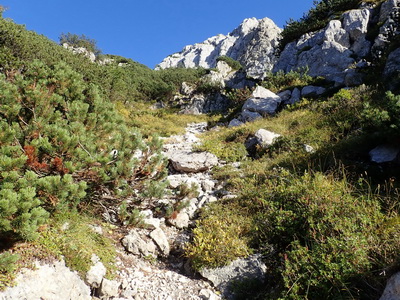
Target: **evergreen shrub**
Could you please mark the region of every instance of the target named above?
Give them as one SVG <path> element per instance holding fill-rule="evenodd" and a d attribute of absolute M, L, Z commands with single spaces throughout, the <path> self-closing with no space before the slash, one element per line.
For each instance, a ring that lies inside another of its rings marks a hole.
<path fill-rule="evenodd" d="M 103 99 L 96 86 L 83 80 L 82 76 L 63 63 L 48 67 L 38 60 L 24 66 L 26 70 L 7 79 L 3 74 L 0 78 L 0 87 L 3 92 L 0 96 L 0 192 L 2 196 L 0 202 L 0 233 L 12 232 L 24 239 L 34 239 L 39 226 L 44 223 L 50 213 L 57 210 L 76 207 L 88 194 L 92 197 L 103 190 L 128 193 L 134 189 L 143 189 L 150 178 L 156 182 L 164 175 L 163 170 L 164 162 L 160 154 L 160 143 L 156 137 L 145 143 L 138 131 L 127 126 L 112 104 Z M 136 150 L 141 150 L 144 155 L 140 158 L 132 158 Z"/>

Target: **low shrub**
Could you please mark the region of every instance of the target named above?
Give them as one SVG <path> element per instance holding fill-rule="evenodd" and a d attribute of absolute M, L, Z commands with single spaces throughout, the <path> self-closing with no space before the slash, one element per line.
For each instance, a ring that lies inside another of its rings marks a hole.
<path fill-rule="evenodd" d="M 95 85 L 85 82 L 80 74 L 74 71 L 64 63 L 49 67 L 38 61 L 26 64 L 24 72 L 16 74 L 10 79 L 0 76 L 0 86 L 2 90 L 0 112 L 0 192 L 2 196 L 0 202 L 0 233 L 12 232 L 24 239 L 31 240 L 37 237 L 36 229 L 46 220 L 51 212 L 74 208 L 90 193 L 91 202 L 103 188 L 118 194 L 131 194 L 134 188 L 141 190 L 147 186 L 146 179 L 150 177 L 153 185 L 164 176 L 165 163 L 160 155 L 161 145 L 157 138 L 148 139 L 146 143 L 136 129 L 128 128 L 111 103 L 104 100 Z M 132 159 L 133 155 L 139 148 L 144 154 L 141 159 Z M 110 155 L 114 148 L 117 154 Z"/>
<path fill-rule="evenodd" d="M 235 60 L 230 57 L 226 56 L 221 56 L 217 58 L 217 62 L 222 61 L 226 63 L 234 70 L 239 70 L 243 69 L 243 67 L 240 62 L 239 62 Z"/>
<path fill-rule="evenodd" d="M 194 237 L 192 243 L 187 245 L 185 251 L 186 256 L 190 259 L 192 266 L 197 270 L 210 267 L 217 267 L 225 265 L 237 258 L 246 256 L 250 254 L 250 250 L 247 244 L 246 235 L 250 227 L 250 220 L 244 211 L 218 204 L 203 213 L 203 218 L 197 222 L 197 226 L 193 231 Z"/>
<path fill-rule="evenodd" d="M 295 71 L 290 71 L 287 73 L 282 72 L 284 71 L 279 71 L 275 73 L 267 73 L 261 85 L 266 88 L 276 93 L 286 89 L 292 89 L 296 87 L 302 87 L 310 84 L 316 80 L 307 74 L 308 70 L 307 68 L 301 70 Z"/>

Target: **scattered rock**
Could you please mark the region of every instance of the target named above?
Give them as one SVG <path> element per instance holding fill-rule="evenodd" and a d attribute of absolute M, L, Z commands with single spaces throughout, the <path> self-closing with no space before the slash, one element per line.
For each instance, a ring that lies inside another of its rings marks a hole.
<path fill-rule="evenodd" d="M 164 256 L 168 256 L 170 251 L 170 246 L 167 238 L 163 230 L 159 228 L 157 228 L 151 232 L 150 235 L 150 236 L 157 245 L 161 251 L 161 252 Z"/>
<path fill-rule="evenodd" d="M 179 229 L 187 228 L 189 225 L 190 219 L 188 214 L 184 212 L 179 212 L 173 218 L 169 218 L 168 221 L 169 224 Z"/>
<path fill-rule="evenodd" d="M 92 263 L 94 264 L 89 270 L 86 275 L 86 281 L 91 287 L 95 288 L 99 288 L 103 279 L 106 274 L 106 269 L 105 267 L 97 256 L 93 254 L 92 257 Z"/>
<path fill-rule="evenodd" d="M 290 90 L 286 90 L 284 91 L 283 91 L 279 93 L 278 94 L 278 95 L 281 99 L 284 104 L 288 103 L 291 98 L 292 92 Z"/>
<path fill-rule="evenodd" d="M 137 231 L 133 229 L 122 240 L 122 245 L 125 247 L 126 251 L 127 251 L 135 255 L 141 255 L 146 256 L 151 255 L 155 255 L 156 251 L 156 247 L 154 243 L 153 242 L 149 240 L 145 240 Z"/>
<path fill-rule="evenodd" d="M 207 171 L 218 164 L 218 159 L 215 155 L 208 152 L 193 152 L 181 151 L 177 151 L 173 153 L 169 153 L 168 157 L 171 163 L 175 170 L 179 172 L 192 173 L 202 172 Z"/>
<path fill-rule="evenodd" d="M 301 99 L 301 93 L 300 89 L 296 88 L 292 91 L 290 99 L 287 101 L 283 103 L 286 104 L 291 105 L 297 102 Z"/>
<path fill-rule="evenodd" d="M 326 89 L 322 87 L 311 86 L 307 86 L 303 88 L 301 92 L 302 97 L 312 97 L 319 96 L 326 92 Z"/>
<path fill-rule="evenodd" d="M 275 113 L 278 107 L 282 100 L 279 96 L 267 89 L 260 86 L 258 86 L 255 90 L 252 95 L 244 104 L 242 108 L 242 112 L 246 110 L 259 113 L 261 115 L 270 115 Z"/>
<path fill-rule="evenodd" d="M 188 96 L 192 95 L 195 89 L 196 88 L 191 85 L 185 82 L 183 82 L 180 89 L 181 94 Z"/>
<path fill-rule="evenodd" d="M 216 300 L 221 298 L 218 296 L 212 291 L 208 289 L 202 289 L 199 294 L 200 298 L 206 300 Z"/>
<path fill-rule="evenodd" d="M 233 119 L 229 122 L 228 126 L 229 128 L 233 127 L 237 127 L 242 125 L 245 124 L 237 119 Z"/>
<path fill-rule="evenodd" d="M 149 229 L 154 229 L 159 228 L 161 224 L 161 220 L 157 218 L 145 218 L 143 221 L 144 226 Z"/>
<path fill-rule="evenodd" d="M 262 115 L 260 113 L 256 112 L 252 112 L 246 109 L 243 109 L 239 117 L 242 122 L 252 122 L 258 119 L 261 119 L 262 117 Z"/>
<path fill-rule="evenodd" d="M 260 129 L 255 133 L 255 137 L 257 141 L 257 142 L 261 147 L 266 148 L 269 146 L 271 146 L 276 140 L 276 139 L 280 137 L 281 135 L 264 129 Z"/>
<path fill-rule="evenodd" d="M 101 226 L 99 225 L 94 224 L 90 224 L 89 226 L 93 231 L 94 232 L 100 235 L 104 234 L 103 233 L 103 230 Z"/>
<path fill-rule="evenodd" d="M 266 265 L 262 262 L 261 255 L 252 255 L 247 258 L 243 259 L 238 259 L 234 261 L 227 266 L 213 269 L 203 269 L 200 271 L 200 275 L 212 282 L 215 287 L 222 292 L 223 295 L 229 299 L 234 299 L 233 291 L 230 290 L 230 284 L 237 282 L 244 282 L 247 280 L 256 280 L 262 282 L 264 282 L 266 270 L 267 270 Z"/>
<path fill-rule="evenodd" d="M 75 54 L 80 54 L 88 58 L 91 62 L 95 62 L 96 59 L 96 55 L 92 52 L 88 51 L 86 48 L 82 47 L 75 47 L 68 44 L 69 43 L 65 43 L 64 42 L 63 47 L 71 51 Z"/>
<path fill-rule="evenodd" d="M 304 150 L 308 153 L 315 153 L 315 149 L 311 146 L 306 144 L 304 144 Z"/>
<path fill-rule="evenodd" d="M 100 289 L 100 296 L 108 298 L 109 297 L 116 297 L 119 295 L 119 291 L 120 283 L 116 281 L 112 280 L 103 279 Z"/>
<path fill-rule="evenodd" d="M 389 89 L 393 89 L 397 87 L 398 87 L 398 78 L 396 75 L 400 74 L 400 48 L 397 48 L 389 54 L 385 67 L 383 75 L 388 84 L 387 84 Z"/>

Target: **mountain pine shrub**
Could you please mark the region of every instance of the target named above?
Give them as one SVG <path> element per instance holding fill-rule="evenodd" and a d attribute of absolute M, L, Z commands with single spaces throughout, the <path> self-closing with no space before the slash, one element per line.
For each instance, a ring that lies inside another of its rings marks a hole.
<path fill-rule="evenodd" d="M 228 56 L 221 56 L 217 58 L 217 62 L 222 61 L 226 63 L 234 70 L 239 70 L 243 69 L 243 67 L 240 62 L 235 60 Z"/>
<path fill-rule="evenodd" d="M 136 189 L 140 191 L 148 186 L 147 179 L 151 179 L 151 184 L 155 186 L 157 181 L 164 177 L 164 162 L 160 154 L 160 143 L 156 136 L 144 142 L 139 132 L 132 128 L 128 128 L 112 104 L 103 99 L 96 86 L 83 80 L 82 76 L 63 63 L 49 67 L 38 61 L 25 65 L 25 71 L 17 72 L 13 77 L 0 76 L 0 88 L 3 92 L 0 96 L 0 197 L 0 233 L 12 232 L 23 239 L 34 239 L 39 226 L 44 223 L 51 212 L 76 207 L 88 195 L 94 197 L 104 191 L 108 191 L 126 196 Z M 143 155 L 134 158 L 134 154 L 139 149 Z"/>
<path fill-rule="evenodd" d="M 65 42 L 66 43 L 71 46 L 76 47 L 82 47 L 93 53 L 97 56 L 101 53 L 101 50 L 97 47 L 97 43 L 95 40 L 88 37 L 83 34 L 81 35 L 74 34 L 67 32 L 69 33 L 62 33 L 59 38 L 60 44 L 62 46 Z"/>

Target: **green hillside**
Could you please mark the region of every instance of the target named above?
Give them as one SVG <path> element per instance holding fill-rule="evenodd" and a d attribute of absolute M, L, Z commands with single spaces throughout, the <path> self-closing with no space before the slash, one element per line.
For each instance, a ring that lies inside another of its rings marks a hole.
<path fill-rule="evenodd" d="M 111 55 L 98 56 L 98 60 L 108 58 L 114 61 L 103 65 L 76 54 L 8 19 L 0 18 L 0 289 L 11 285 L 17 270 L 30 265 L 34 258 L 64 257 L 68 266 L 83 274 L 89 269 L 91 253 L 96 253 L 107 266 L 109 279 L 113 277 L 115 245 L 128 228 L 141 224 L 137 208 L 144 203 L 161 215 L 162 207 L 156 207 L 153 201 L 163 195 L 168 162 L 161 154 L 162 143 L 159 137 L 181 133 L 188 122 L 208 120 L 210 127 L 227 121 L 239 111 L 250 90 L 225 89 L 232 103 L 226 115 L 195 116 L 179 115 L 173 107 L 151 109 L 156 102 L 170 103 L 184 81 L 201 88 L 201 76 L 210 71 L 201 69 L 171 69 L 155 71 L 129 59 Z M 261 253 L 268 267 L 267 285 L 261 286 L 253 282 L 237 283 L 238 299 L 378 299 L 388 278 L 400 268 L 399 164 L 395 161 L 381 164 L 370 162 L 369 151 L 379 145 L 400 142 L 400 95 L 385 89 L 385 83 L 375 76 L 367 76 L 368 82 L 355 88 L 331 89 L 322 96 L 307 98 L 286 107 L 274 115 L 233 128 L 221 127 L 205 133 L 197 150 L 209 151 L 228 164 L 213 170 L 212 177 L 224 183 L 224 189 L 237 196 L 215 202 L 202 211 L 193 231 L 193 240 L 185 247 L 185 255 L 195 270 L 225 265 L 234 259 L 253 253 Z M 290 42 L 306 30 L 321 28 L 326 21 L 340 12 L 358 5 L 360 1 L 332 1 L 337 7 L 329 6 L 329 1 L 321 1 L 302 20 L 290 22 L 285 30 L 283 43 Z M 257 83 L 276 92 L 325 81 L 297 72 L 284 73 L 278 72 Z M 270 148 L 255 147 L 250 155 L 243 144 L 260 127 L 281 134 L 281 138 Z M 118 211 L 118 220 L 106 225 L 107 233 L 99 239 L 87 225 L 103 223 L 103 215 L 111 210 Z M 305 144 L 311 146 L 314 151 L 304 151 Z"/>

